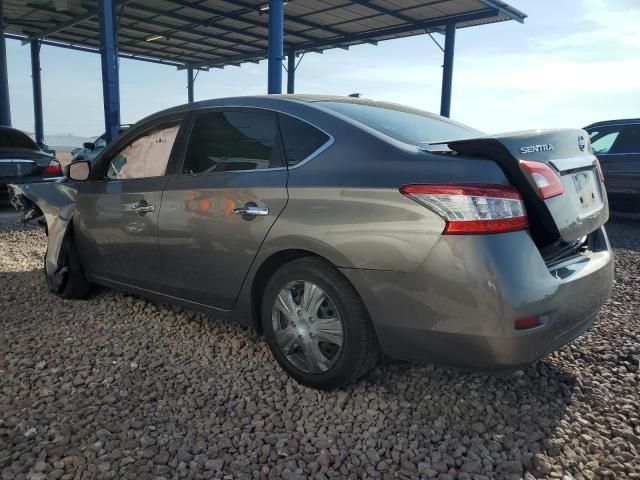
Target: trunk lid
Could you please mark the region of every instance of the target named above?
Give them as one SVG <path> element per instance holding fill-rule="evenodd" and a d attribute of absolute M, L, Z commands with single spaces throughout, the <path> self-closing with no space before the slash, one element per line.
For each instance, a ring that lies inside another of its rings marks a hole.
<path fill-rule="evenodd" d="M 552 243 L 560 239 L 566 242 L 573 242 L 594 231 L 609 219 L 608 203 L 603 183 L 600 179 L 596 159 L 592 152 L 588 135 L 584 130 L 563 129 L 553 130 L 519 132 L 446 142 L 450 149 L 461 154 L 493 159 L 498 163 L 514 186 L 522 193 L 530 222 L 532 235 L 538 244 L 542 246 Z M 541 198 L 531 176 L 520 166 L 520 160 L 543 163 L 552 169 L 564 187 L 562 194 L 546 199 Z"/>
<path fill-rule="evenodd" d="M 7 179 L 13 179 L 21 177 L 34 175 L 40 168 L 34 160 L 22 159 L 12 159 L 0 158 L 0 178 Z"/>
<path fill-rule="evenodd" d="M 6 148 L 0 148 L 0 178 L 6 181 L 18 180 L 22 177 L 30 176 L 38 174 L 54 157 L 41 152 L 26 149 Z"/>

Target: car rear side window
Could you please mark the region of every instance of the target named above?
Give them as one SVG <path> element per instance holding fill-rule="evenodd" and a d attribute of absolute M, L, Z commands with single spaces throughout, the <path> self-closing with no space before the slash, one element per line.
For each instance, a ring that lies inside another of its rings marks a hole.
<path fill-rule="evenodd" d="M 292 166 L 304 160 L 316 152 L 328 142 L 330 138 L 327 134 L 310 124 L 306 122 L 286 114 L 279 114 L 279 123 L 285 150 L 285 157 L 289 166 Z"/>
<path fill-rule="evenodd" d="M 182 170 L 182 174 L 189 174 L 252 170 L 283 167 L 277 134 L 276 112 L 257 110 L 222 110 L 199 113 L 195 120 L 189 140 Z"/>
<path fill-rule="evenodd" d="M 620 134 L 610 149 L 610 153 L 615 154 L 629 154 L 640 153 L 640 125 L 630 124 L 621 127 Z"/>
<path fill-rule="evenodd" d="M 424 111 L 390 103 L 369 101 L 350 102 L 342 101 L 319 101 L 318 104 L 344 115 L 360 123 L 402 142 L 417 145 L 421 143 L 445 140 L 455 140 L 482 135 L 479 131 L 467 126 Z"/>
<path fill-rule="evenodd" d="M 170 156 L 180 125 L 176 123 L 160 127 L 148 132 L 131 142 L 111 159 L 107 168 L 106 176 L 111 179 L 129 179 L 161 176 L 165 175 Z"/>

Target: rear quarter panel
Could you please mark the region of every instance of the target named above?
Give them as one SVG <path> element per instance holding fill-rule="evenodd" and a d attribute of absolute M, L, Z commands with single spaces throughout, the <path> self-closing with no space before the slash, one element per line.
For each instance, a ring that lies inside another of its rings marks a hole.
<path fill-rule="evenodd" d="M 421 151 L 417 147 L 401 143 L 375 131 L 340 116 L 320 114 L 315 118 L 304 117 L 331 134 L 335 140 L 332 146 L 310 162 L 289 170 L 288 191 L 290 200 L 265 241 L 261 253 L 266 256 L 281 250 L 294 248 L 308 250 L 323 256 L 339 267 L 384 270 L 410 271 L 419 267 L 443 231 L 445 223 L 442 218 L 401 194 L 399 188 L 408 183 L 482 183 L 507 184 L 506 179 L 501 169 L 492 161 L 466 158 L 460 155 L 436 155 Z"/>
<path fill-rule="evenodd" d="M 417 267 L 440 235 L 444 227 L 444 222 L 441 218 L 403 196 L 396 190 L 383 188 L 321 187 L 289 188 L 289 203 L 271 231 L 262 251 L 268 255 L 290 249 L 304 249 L 325 257 L 338 267 L 409 271 Z"/>

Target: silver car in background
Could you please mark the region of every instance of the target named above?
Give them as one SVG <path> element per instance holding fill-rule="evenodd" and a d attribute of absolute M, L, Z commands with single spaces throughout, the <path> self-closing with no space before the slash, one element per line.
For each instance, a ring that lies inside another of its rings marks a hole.
<path fill-rule="evenodd" d="M 359 378 L 383 355 L 414 361 L 433 361 L 484 368 L 514 367 L 533 362 L 579 336 L 592 324 L 613 283 L 613 257 L 603 225 L 608 220 L 608 206 L 599 165 L 583 130 L 552 130 L 488 136 L 463 125 L 410 107 L 355 98 L 300 96 L 269 96 L 210 100 L 169 109 L 140 121 L 106 148 L 94 162 L 73 162 L 67 169 L 68 180 L 51 185 L 13 186 L 12 201 L 27 220 L 44 213 L 49 228 L 45 275 L 51 291 L 64 298 L 87 298 L 92 284 L 100 284 L 241 322 L 264 334 L 275 359 L 295 380 L 318 389 L 336 388 Z"/>

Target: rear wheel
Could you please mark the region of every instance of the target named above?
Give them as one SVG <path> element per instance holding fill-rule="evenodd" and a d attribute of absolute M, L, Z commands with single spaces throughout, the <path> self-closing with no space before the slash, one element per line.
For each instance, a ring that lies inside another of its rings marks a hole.
<path fill-rule="evenodd" d="M 262 305 L 262 323 L 267 341 L 274 357 L 286 372 L 300 383 L 314 388 L 325 389 L 337 388 L 355 380 L 374 366 L 378 357 L 378 345 L 365 308 L 353 287 L 334 267 L 316 258 L 303 258 L 284 265 L 272 276 L 265 289 Z"/>
<path fill-rule="evenodd" d="M 50 291 L 59 297 L 65 299 L 84 299 L 88 298 L 91 292 L 92 285 L 87 280 L 74 247 L 74 241 L 68 236 L 64 241 L 61 250 L 58 265 L 58 272 L 53 276 L 48 275 L 46 269 L 46 254 L 45 257 L 45 277 Z"/>

